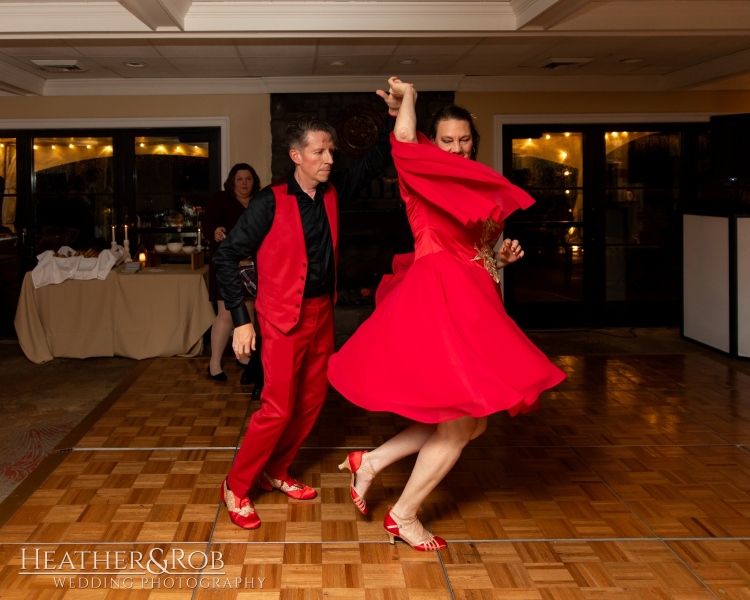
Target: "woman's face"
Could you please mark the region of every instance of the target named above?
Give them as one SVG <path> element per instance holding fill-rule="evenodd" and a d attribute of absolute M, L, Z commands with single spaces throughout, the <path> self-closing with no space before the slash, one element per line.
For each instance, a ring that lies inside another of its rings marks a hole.
<path fill-rule="evenodd" d="M 473 140 L 470 125 L 467 121 L 451 119 L 449 120 L 443 120 L 438 123 L 436 135 L 434 142 L 441 149 L 451 153 L 460 155 L 466 158 L 471 158 L 473 147 Z"/>
<path fill-rule="evenodd" d="M 247 197 L 250 195 L 253 185 L 253 178 L 252 173 L 248 170 L 238 170 L 234 178 L 234 187 L 235 195 L 242 198 Z"/>

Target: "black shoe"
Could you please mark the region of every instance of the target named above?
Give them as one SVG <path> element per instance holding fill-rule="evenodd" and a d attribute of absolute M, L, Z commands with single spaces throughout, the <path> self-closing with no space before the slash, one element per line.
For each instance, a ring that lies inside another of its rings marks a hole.
<path fill-rule="evenodd" d="M 251 385 L 256 383 L 256 378 L 255 369 L 250 367 L 250 363 L 247 365 L 243 365 L 244 369 L 240 381 L 240 385 Z"/>
<path fill-rule="evenodd" d="M 252 400 L 258 400 L 260 399 L 263 386 L 259 384 L 256 384 L 252 392 L 251 397 Z"/>
<path fill-rule="evenodd" d="M 208 375 L 212 380 L 216 381 L 220 381 L 224 382 L 228 380 L 227 375 L 222 371 L 216 375 L 212 375 L 210 369 L 210 364 L 207 368 Z"/>

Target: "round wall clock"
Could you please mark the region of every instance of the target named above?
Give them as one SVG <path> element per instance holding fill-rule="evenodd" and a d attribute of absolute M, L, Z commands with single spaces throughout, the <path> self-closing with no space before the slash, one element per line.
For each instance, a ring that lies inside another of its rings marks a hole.
<path fill-rule="evenodd" d="M 354 158 L 361 158 L 374 145 L 378 137 L 378 133 L 384 122 L 384 116 L 370 105 L 358 104 L 347 107 L 339 112 L 335 119 L 334 126 L 337 132 L 340 150 L 345 154 Z"/>

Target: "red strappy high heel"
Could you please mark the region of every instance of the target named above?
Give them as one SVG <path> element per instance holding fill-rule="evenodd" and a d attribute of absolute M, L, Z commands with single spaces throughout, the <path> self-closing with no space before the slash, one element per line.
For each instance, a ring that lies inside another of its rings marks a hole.
<path fill-rule="evenodd" d="M 445 540 L 437 536 L 434 536 L 428 532 L 429 537 L 425 540 L 415 544 L 404 537 L 400 532 L 400 528 L 417 521 L 416 517 L 398 524 L 391 515 L 391 510 L 390 508 L 384 519 L 384 527 L 388 534 L 391 545 L 395 544 L 395 538 L 398 537 L 417 551 L 423 552 L 434 551 L 438 551 L 448 546 Z"/>
<path fill-rule="evenodd" d="M 357 451 L 349 454 L 344 461 L 338 466 L 339 470 L 347 469 L 351 472 L 350 495 L 355 505 L 364 516 L 369 514 L 364 498 L 359 496 L 354 487 L 355 483 L 356 473 L 361 469 L 374 476 L 376 474 L 370 469 L 364 467 L 362 460 L 367 451 Z"/>

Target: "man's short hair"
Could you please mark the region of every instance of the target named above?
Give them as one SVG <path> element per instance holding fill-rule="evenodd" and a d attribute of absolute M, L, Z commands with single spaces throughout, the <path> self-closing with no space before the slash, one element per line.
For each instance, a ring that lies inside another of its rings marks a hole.
<path fill-rule="evenodd" d="M 330 124 L 323 120 L 309 115 L 304 115 L 295 119 L 287 126 L 286 133 L 286 143 L 289 150 L 294 149 L 303 150 L 308 143 L 308 134 L 312 132 L 324 132 L 329 134 L 335 146 L 337 145 L 337 135 L 335 130 Z"/>

